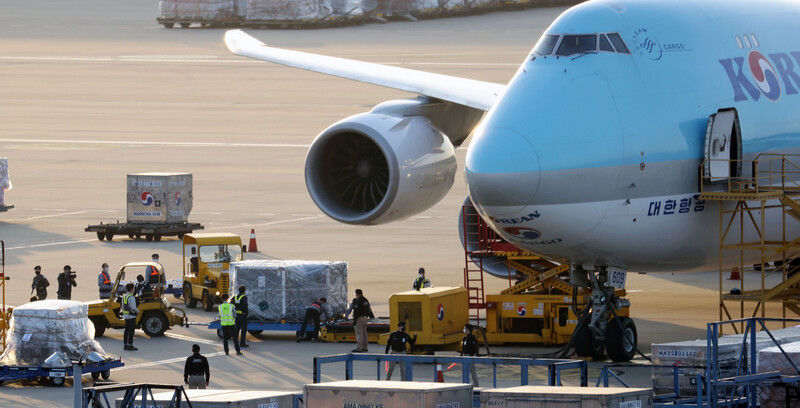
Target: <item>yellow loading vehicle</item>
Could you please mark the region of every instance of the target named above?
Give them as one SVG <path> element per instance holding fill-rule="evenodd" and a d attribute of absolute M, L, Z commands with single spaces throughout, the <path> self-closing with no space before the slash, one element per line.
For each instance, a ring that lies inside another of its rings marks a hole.
<path fill-rule="evenodd" d="M 211 311 L 214 305 L 222 303 L 220 296 L 229 292 L 229 268 L 230 262 L 243 260 L 243 254 L 241 238 L 237 235 L 229 233 L 200 233 L 198 234 L 188 234 L 183 237 L 183 265 L 182 294 L 186 307 L 194 308 L 200 299 L 204 311 Z"/>
<path fill-rule="evenodd" d="M 406 331 L 411 335 L 417 334 L 415 349 L 432 355 L 434 351 L 451 350 L 460 350 L 460 342 L 464 335 L 463 328 L 469 321 L 468 296 L 467 289 L 463 287 L 431 287 L 394 294 L 390 296 L 390 332 L 396 330 L 400 321 L 406 321 Z M 389 333 L 379 337 L 379 344 L 383 345 L 387 344 Z"/>
<path fill-rule="evenodd" d="M 124 265 L 118 272 L 111 293 L 116 295 L 109 299 L 88 302 L 88 316 L 95 327 L 95 337 L 102 337 L 107 328 L 124 329 L 125 323 L 121 314 L 122 295 L 125 287 L 120 285 L 125 279 L 126 270 L 131 277 L 144 273 L 147 267 L 153 267 L 159 274 L 159 283 L 153 285 L 153 291 L 142 295 L 137 300 L 137 306 L 139 313 L 136 318 L 137 324 L 148 336 L 155 337 L 162 336 L 165 331 L 175 325 L 189 325 L 183 309 L 173 307 L 163 296 L 163 290 L 165 279 L 163 267 L 159 263 L 149 262 L 137 262 Z"/>

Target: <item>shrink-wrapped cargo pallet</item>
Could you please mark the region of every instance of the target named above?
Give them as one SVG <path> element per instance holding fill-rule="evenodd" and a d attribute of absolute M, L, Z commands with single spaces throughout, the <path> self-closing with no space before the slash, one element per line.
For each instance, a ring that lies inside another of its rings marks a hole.
<path fill-rule="evenodd" d="M 95 362 L 111 359 L 94 339 L 94 327 L 88 318 L 88 305 L 77 301 L 57 300 L 45 300 L 26 304 L 14 309 L 7 337 L 7 348 L 0 357 L 0 365 L 24 366 L 66 367 L 71 365 L 71 361 L 82 359 L 86 361 L 88 356 Z"/>
<path fill-rule="evenodd" d="M 167 19 L 193 19 L 214 21 L 222 19 L 229 18 L 234 16 L 234 0 L 161 0 L 159 3 L 160 17 Z"/>
<path fill-rule="evenodd" d="M 796 366 L 800 367 L 800 342 L 786 343 L 781 346 L 786 354 L 785 357 L 777 346 L 768 347 L 758 352 L 757 369 L 759 373 L 778 371 L 783 375 L 795 376 L 800 375 L 791 364 L 790 359 Z M 786 391 L 785 387 L 781 386 L 776 387 L 764 385 L 759 387 L 759 403 L 762 408 L 782 408 L 786 407 Z"/>
<path fill-rule="evenodd" d="M 707 340 L 697 340 L 656 344 L 652 344 L 652 351 L 653 363 L 657 365 L 684 366 L 696 366 L 705 367 L 707 355 Z M 742 368 L 746 370 L 749 359 L 749 343 L 744 355 L 744 359 L 740 364 L 738 359 L 741 352 L 742 335 L 729 335 L 718 338 L 717 357 L 721 377 L 728 377 L 736 375 L 737 364 Z M 673 392 L 674 387 L 673 370 L 669 368 L 658 368 L 653 368 L 653 385 L 657 394 Z M 687 368 L 680 368 L 679 377 L 681 395 L 695 395 L 697 387 L 695 380 L 697 374 L 703 373 L 703 368 Z M 800 327 L 794 327 L 770 331 L 780 344 L 788 343 L 800 340 Z M 756 337 L 756 351 L 775 345 L 765 332 L 757 332 Z"/>
<path fill-rule="evenodd" d="M 0 206 L 5 206 L 4 197 L 5 191 L 11 189 L 11 183 L 9 178 L 8 167 L 8 163 L 7 158 L 0 158 Z"/>
<path fill-rule="evenodd" d="M 330 17 L 334 14 L 329 0 L 243 0 L 246 20 L 279 21 L 289 21 L 321 19 Z"/>
<path fill-rule="evenodd" d="M 231 294 L 234 294 L 239 285 L 244 285 L 247 289 L 248 304 L 250 319 L 262 321 L 302 321 L 305 315 L 305 309 L 314 301 L 322 297 L 327 297 L 328 310 L 334 315 L 344 314 L 347 307 L 347 262 L 310 261 L 248 260 L 230 263 Z"/>
<path fill-rule="evenodd" d="M 362 4 L 362 0 L 330 0 L 330 5 L 332 9 L 333 14 L 337 16 L 350 17 L 355 17 L 363 15 Z"/>

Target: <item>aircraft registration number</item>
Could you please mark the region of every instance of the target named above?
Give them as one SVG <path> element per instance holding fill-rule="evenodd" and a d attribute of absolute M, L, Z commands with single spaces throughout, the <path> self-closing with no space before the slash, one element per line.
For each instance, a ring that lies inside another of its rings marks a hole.
<path fill-rule="evenodd" d="M 627 271 L 625 270 L 613 267 L 609 267 L 609 274 L 608 278 L 609 280 L 609 285 L 619 289 L 624 289 L 625 287 L 627 275 Z"/>

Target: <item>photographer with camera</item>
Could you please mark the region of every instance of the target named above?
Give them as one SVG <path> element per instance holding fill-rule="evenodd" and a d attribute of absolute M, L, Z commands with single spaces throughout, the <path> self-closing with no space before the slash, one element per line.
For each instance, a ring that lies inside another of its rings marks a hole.
<path fill-rule="evenodd" d="M 58 299 L 67 300 L 71 300 L 72 287 L 77 286 L 76 280 L 76 271 L 72 271 L 70 265 L 65 265 L 62 272 L 57 276 L 58 288 L 57 293 Z"/>

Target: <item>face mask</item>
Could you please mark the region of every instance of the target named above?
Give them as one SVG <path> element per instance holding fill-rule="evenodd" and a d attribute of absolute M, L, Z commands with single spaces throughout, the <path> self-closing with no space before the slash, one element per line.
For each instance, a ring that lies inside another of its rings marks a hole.
<path fill-rule="evenodd" d="M 103 271 L 106 272 L 108 271 L 108 267 L 103 267 Z"/>
<path fill-rule="evenodd" d="M 463 330 L 464 333 L 468 333 L 468 331 L 465 327 Z"/>
<path fill-rule="evenodd" d="M 424 274 L 419 274 L 419 276 L 418 274 L 419 278 L 424 278 Z"/>
<path fill-rule="evenodd" d="M 158 260 L 159 259 L 152 259 L 152 262 L 156 262 L 157 264 Z"/>

